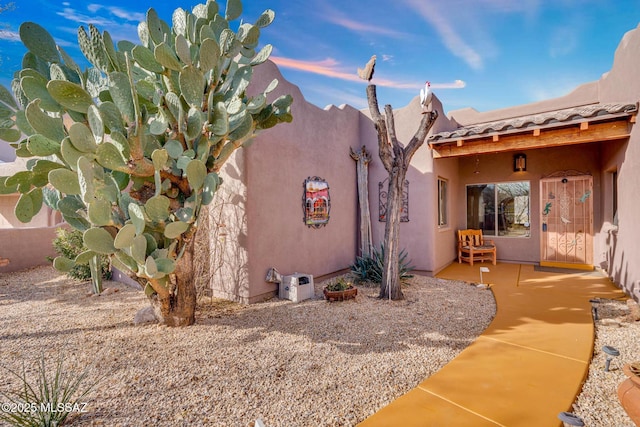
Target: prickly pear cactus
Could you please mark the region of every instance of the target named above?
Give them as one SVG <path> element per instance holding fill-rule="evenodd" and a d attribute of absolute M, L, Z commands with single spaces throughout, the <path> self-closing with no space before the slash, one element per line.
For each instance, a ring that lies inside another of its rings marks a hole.
<path fill-rule="evenodd" d="M 65 270 L 77 263 L 89 263 L 98 254 L 108 254 L 118 268 L 130 270 L 148 281 L 147 294 L 168 294 L 171 287 L 169 277 L 174 271 L 186 241 L 194 234 L 202 207 L 210 203 L 221 181 L 216 173 L 235 150 L 249 144 L 258 131 L 292 120 L 289 94 L 268 103 L 267 96 L 279 83 L 275 80 L 259 94 L 249 97 L 246 93 L 254 68 L 268 59 L 272 49 L 271 44 L 258 49 L 260 32 L 274 21 L 274 11 L 266 10 L 253 25 L 245 22 L 233 25 L 242 12 L 241 0 L 228 0 L 223 15 L 215 1 L 210 0 L 187 11 L 179 8 L 174 11 L 170 27 L 150 8 L 138 28 L 139 44 L 121 40 L 116 46 L 108 32 L 101 32 L 92 25 L 78 29 L 78 45 L 91 66 L 83 71 L 41 26 L 29 21 L 20 26 L 20 38 L 28 50 L 9 90 L 0 86 L 0 138 L 12 143 L 18 157 L 30 158 L 27 170 L 8 177 L 0 177 L 0 193 L 22 193 L 14 210 L 20 221 L 29 222 L 44 204 L 61 212 L 66 222 L 84 232 L 83 238 L 88 251 L 73 259 L 56 258 L 54 267 Z"/>

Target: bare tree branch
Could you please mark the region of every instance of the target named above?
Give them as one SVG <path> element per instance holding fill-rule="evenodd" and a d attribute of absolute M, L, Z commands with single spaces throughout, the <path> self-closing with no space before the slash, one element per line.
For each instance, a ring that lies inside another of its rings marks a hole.
<path fill-rule="evenodd" d="M 385 121 L 379 110 L 375 85 L 367 85 L 367 96 L 370 113 L 377 131 L 379 150 L 379 156 L 387 172 L 391 173 L 393 166 L 393 155 Z"/>
<path fill-rule="evenodd" d="M 399 145 L 396 134 L 395 125 L 395 121 L 393 113 L 392 105 L 387 104 L 385 107 L 386 122 L 390 140 L 395 149 L 395 146 Z"/>
<path fill-rule="evenodd" d="M 427 136 L 429 131 L 433 125 L 436 120 L 438 115 L 437 111 L 432 111 L 432 112 L 424 114 L 419 127 L 415 134 L 405 149 L 405 160 L 407 158 L 409 163 L 415 153 L 423 144 Z"/>

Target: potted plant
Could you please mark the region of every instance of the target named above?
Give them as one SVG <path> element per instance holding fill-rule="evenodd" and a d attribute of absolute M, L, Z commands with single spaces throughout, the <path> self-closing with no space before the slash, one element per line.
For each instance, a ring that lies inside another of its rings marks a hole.
<path fill-rule="evenodd" d="M 619 399 L 628 416 L 633 420 L 636 425 L 640 426 L 640 362 L 633 362 L 623 366 L 623 372 L 627 375 L 628 379 L 621 383 L 617 390 Z"/>
<path fill-rule="evenodd" d="M 348 280 L 343 277 L 339 277 L 335 282 L 329 284 L 325 287 L 323 291 L 325 298 L 329 301 L 340 301 L 355 298 L 357 294 L 357 288 L 354 287 L 352 282 Z"/>

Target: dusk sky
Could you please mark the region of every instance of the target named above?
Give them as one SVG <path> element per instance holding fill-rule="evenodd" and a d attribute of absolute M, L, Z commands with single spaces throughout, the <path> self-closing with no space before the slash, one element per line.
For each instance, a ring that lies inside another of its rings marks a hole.
<path fill-rule="evenodd" d="M 374 80 L 377 86 L 380 105 L 391 104 L 396 108 L 403 107 L 416 96 L 426 80 L 430 80 L 435 93 L 442 101 L 446 111 L 469 107 L 484 111 L 537 101 L 566 94 L 580 84 L 596 80 L 611 68 L 615 51 L 624 34 L 638 26 L 640 19 L 640 0 L 395 0 L 343 1 L 311 0 L 245 0 L 243 19 L 253 23 L 266 8 L 277 12 L 274 23 L 262 31 L 261 44 L 270 43 L 275 47 L 271 59 L 276 62 L 285 78 L 299 87 L 307 101 L 319 106 L 349 104 L 357 108 L 366 108 L 365 83 L 357 78 L 356 68 L 363 66 L 374 53 L 378 58 Z M 92 23 L 102 31 L 107 30 L 115 41 L 125 39 L 138 42 L 137 25 L 152 4 L 162 19 L 170 23 L 173 10 L 179 7 L 190 10 L 196 3 L 169 1 L 156 2 L 113 0 L 107 3 L 76 1 L 21 0 L 0 14 L 0 81 L 7 86 L 25 51 L 18 37 L 19 24 L 24 21 L 33 21 L 47 28 L 59 44 L 78 61 L 83 57 L 77 47 L 77 28 Z M 0 6 L 10 2 L 0 0 Z M 220 1 L 222 9 L 227 1 Z"/>

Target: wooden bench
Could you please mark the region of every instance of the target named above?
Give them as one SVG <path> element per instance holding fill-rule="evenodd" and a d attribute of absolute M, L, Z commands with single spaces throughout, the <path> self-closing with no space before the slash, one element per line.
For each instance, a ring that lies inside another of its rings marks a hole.
<path fill-rule="evenodd" d="M 468 230 L 458 230 L 458 260 L 460 264 L 463 261 L 469 262 L 472 267 L 475 261 L 492 261 L 493 265 L 496 265 L 496 248 L 494 242 L 483 238 L 482 230 L 466 229 Z"/>

